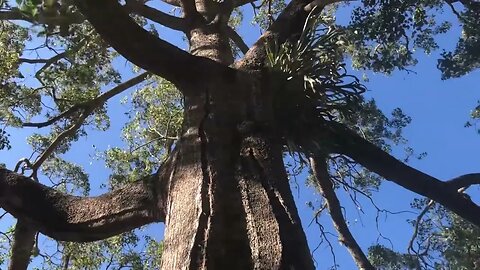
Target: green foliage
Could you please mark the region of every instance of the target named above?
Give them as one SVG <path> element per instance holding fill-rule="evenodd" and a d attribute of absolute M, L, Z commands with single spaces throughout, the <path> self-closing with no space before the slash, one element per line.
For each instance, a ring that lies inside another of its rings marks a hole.
<path fill-rule="evenodd" d="M 480 27 L 479 29 L 480 21 L 480 9 L 476 10 L 467 10 L 463 11 L 458 15 L 460 21 L 463 25 L 463 30 L 455 49 L 453 52 L 442 51 L 442 59 L 439 60 L 438 67 L 442 72 L 442 79 L 456 78 L 464 75 L 480 67 Z"/>
<path fill-rule="evenodd" d="M 428 201 L 424 199 L 416 199 L 412 204 L 413 208 L 427 210 L 420 220 L 412 220 L 411 223 L 417 232 L 417 236 L 413 239 L 415 247 L 411 251 L 418 257 L 424 267 L 439 269 L 460 269 L 464 270 L 471 269 L 476 269 L 480 266 L 478 258 L 480 258 L 480 229 L 462 219 L 439 205 L 435 205 L 432 207 L 427 207 Z"/>
<path fill-rule="evenodd" d="M 123 128 L 122 137 L 127 146 L 123 149 L 117 147 L 106 150 L 102 156 L 105 160 L 107 167 L 112 168 L 111 186 L 114 187 L 126 181 L 132 181 L 156 171 L 166 155 L 170 151 L 178 136 L 181 126 L 183 114 L 183 103 L 181 95 L 171 83 L 159 78 L 153 78 L 149 85 L 134 92 L 131 101 L 132 106 L 128 114 L 129 120 Z"/>
<path fill-rule="evenodd" d="M 375 268 L 381 270 L 420 269 L 420 264 L 418 260 L 415 256 L 407 254 L 402 254 L 394 251 L 384 246 L 380 245 L 373 245 L 368 250 L 368 258 Z"/>

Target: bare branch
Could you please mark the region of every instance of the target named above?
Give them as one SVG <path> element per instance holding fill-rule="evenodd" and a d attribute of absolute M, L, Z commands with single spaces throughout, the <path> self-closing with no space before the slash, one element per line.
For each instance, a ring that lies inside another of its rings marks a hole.
<path fill-rule="evenodd" d="M 333 188 L 333 184 L 331 180 L 328 172 L 326 158 L 319 156 L 309 157 L 312 170 L 318 184 L 320 191 L 325 199 L 335 228 L 339 235 L 339 240 L 349 251 L 359 269 L 375 269 L 371 264 L 351 233 L 346 223 L 342 213 L 342 208 Z"/>
<path fill-rule="evenodd" d="M 172 29 L 184 32 L 187 31 L 186 24 L 184 19 L 167 14 L 161 11 L 154 8 L 148 6 L 136 0 L 127 0 L 125 7 L 127 12 L 136 14 L 144 17 L 150 20 L 158 23 Z"/>
<path fill-rule="evenodd" d="M 59 134 L 47 148 L 42 153 L 36 160 L 32 165 L 32 171 L 33 169 L 32 178 L 36 178 L 38 170 L 43 163 L 56 149 L 67 137 L 72 137 L 83 124 L 85 120 L 89 115 L 92 111 L 88 112 L 86 111 L 81 114 L 79 118 L 75 120 L 74 124 L 69 128 Z"/>
<path fill-rule="evenodd" d="M 332 121 L 328 122 L 317 118 L 317 123 L 304 127 L 311 134 L 316 134 L 314 140 L 324 140 L 329 142 L 330 151 L 346 155 L 353 159 L 366 168 L 395 183 L 411 191 L 436 201 L 463 218 L 480 227 L 480 207 L 462 193 L 460 193 L 447 182 L 443 182 L 429 175 L 415 169 L 403 163 L 358 135 L 343 125 Z"/>
<path fill-rule="evenodd" d="M 144 178 L 118 189 L 97 197 L 82 197 L 65 194 L 36 182 L 24 176 L 5 169 L 0 169 L 0 206 L 18 219 L 26 222 L 34 228 L 44 234 L 57 240 L 83 242 L 101 240 L 153 222 L 163 222 L 165 217 L 165 196 L 168 179 L 172 166 L 176 158 L 175 150 L 170 157 L 161 167 L 158 173 Z"/>
<path fill-rule="evenodd" d="M 131 79 L 120 84 L 108 91 L 91 100 L 77 104 L 71 107 L 67 110 L 55 116 L 44 122 L 32 123 L 23 123 L 22 126 L 27 127 L 34 127 L 41 128 L 52 124 L 60 120 L 71 116 L 80 110 L 84 110 L 88 109 L 92 111 L 103 105 L 107 100 L 140 83 L 144 81 L 148 77 L 149 73 L 148 72 L 144 72 L 139 75 Z"/>
<path fill-rule="evenodd" d="M 26 21 L 32 23 L 33 21 L 32 19 L 27 16 L 23 14 L 17 9 L 11 9 L 13 10 L 5 11 L 0 11 L 0 20 L 21 20 Z"/>
<path fill-rule="evenodd" d="M 181 7 L 181 3 L 180 0 L 161 0 L 164 2 L 173 6 L 177 7 Z"/>
<path fill-rule="evenodd" d="M 66 16 L 50 16 L 52 17 L 41 16 L 38 18 L 29 17 L 16 8 L 12 8 L 11 10 L 5 11 L 0 11 L 0 20 L 14 20 L 12 21 L 18 20 L 25 21 L 34 24 L 44 24 L 56 26 L 59 25 L 80 24 L 85 20 L 81 14 L 77 13 L 73 13 Z"/>
<path fill-rule="evenodd" d="M 228 25 L 226 30 L 229 37 L 237 46 L 243 54 L 246 54 L 248 52 L 249 48 L 242 38 L 232 27 L 229 26 Z"/>
<path fill-rule="evenodd" d="M 256 2 L 258 0 L 236 0 L 238 1 L 234 1 L 234 5 L 235 7 L 239 7 L 247 4 Z"/>
<path fill-rule="evenodd" d="M 418 235 L 419 231 L 419 227 L 421 223 L 423 218 L 428 211 L 433 207 L 435 203 L 433 200 L 429 200 L 429 201 L 425 207 L 420 213 L 417 217 L 415 222 L 413 235 L 412 236 L 409 242 L 408 246 L 408 250 L 409 252 L 411 251 L 420 256 L 419 252 L 415 250 L 413 246 L 414 242 Z"/>
<path fill-rule="evenodd" d="M 160 76 L 176 84 L 196 84 L 204 82 L 209 79 L 216 79 L 221 78 L 226 81 L 231 82 L 235 80 L 236 71 L 228 67 L 209 59 L 194 56 L 163 40 L 156 37 L 138 25 L 128 14 L 116 0 L 106 0 L 102 1 L 90 0 L 74 0 L 77 6 L 95 28 L 98 33 L 115 49 L 127 59 L 138 66 L 144 69 Z M 184 75 L 189 73 L 189 77 Z"/>

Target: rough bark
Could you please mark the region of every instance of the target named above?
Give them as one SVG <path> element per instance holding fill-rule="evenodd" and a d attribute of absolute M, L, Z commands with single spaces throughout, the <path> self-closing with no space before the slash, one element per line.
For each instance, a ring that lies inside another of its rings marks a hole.
<path fill-rule="evenodd" d="M 82 242 L 100 240 L 150 223 L 163 221 L 165 216 L 164 210 L 164 201 L 162 197 L 165 188 L 159 178 L 163 179 L 167 173 L 166 169 L 160 171 L 157 175 L 150 176 L 98 197 L 81 197 L 64 194 L 34 181 L 24 176 L 5 169 L 0 169 L 0 205 L 13 216 L 46 235 L 58 240 Z M 162 167 L 168 168 L 169 161 Z"/>
<path fill-rule="evenodd" d="M 334 184 L 331 180 L 328 171 L 328 164 L 325 157 L 321 156 L 310 157 L 310 165 L 317 182 L 318 187 L 321 193 L 324 198 L 328 208 L 335 228 L 338 233 L 338 240 L 347 248 L 359 269 L 371 270 L 375 269 L 369 261 L 367 257 L 360 247 L 348 228 L 348 226 L 342 213 L 342 207 L 334 190 Z"/>
<path fill-rule="evenodd" d="M 274 138 L 275 130 L 273 125 L 269 125 L 272 115 L 268 97 L 262 96 L 261 85 L 252 85 L 251 75 L 246 75 L 231 85 L 197 85 L 197 91 L 204 94 L 186 98 L 184 133 L 179 143 L 179 156 L 170 182 L 168 198 L 164 252 L 162 256 L 162 269 L 314 269 L 304 234 L 291 193 L 283 164 L 279 142 Z"/>
<path fill-rule="evenodd" d="M 27 269 L 30 262 L 30 257 L 31 257 L 35 242 L 35 235 L 38 232 L 27 223 L 23 221 L 19 220 L 16 225 L 14 230 L 13 241 L 10 260 L 8 268 L 10 270 L 20 270 Z"/>

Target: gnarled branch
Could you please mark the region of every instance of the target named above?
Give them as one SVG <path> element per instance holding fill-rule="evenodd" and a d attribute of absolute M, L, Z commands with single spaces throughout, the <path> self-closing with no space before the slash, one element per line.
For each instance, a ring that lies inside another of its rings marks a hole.
<path fill-rule="evenodd" d="M 397 184 L 409 190 L 438 202 L 448 209 L 475 225 L 480 227 L 480 207 L 463 194 L 458 192 L 454 185 L 439 180 L 431 176 L 413 168 L 403 163 L 355 133 L 343 125 L 332 121 L 328 122 L 318 118 L 315 124 L 310 122 L 311 126 L 305 126 L 306 134 L 312 134 L 311 139 L 318 141 L 323 140 L 329 142 L 329 151 L 346 155 L 353 159 L 364 167 Z"/>
<path fill-rule="evenodd" d="M 24 176 L 6 169 L 0 169 L 0 206 L 18 219 L 25 222 L 42 233 L 57 240 L 83 242 L 101 240 L 153 222 L 163 222 L 165 217 L 164 202 L 168 179 L 176 154 L 175 150 L 156 174 L 144 178 L 98 197 L 82 197 L 65 194 L 34 181 Z"/>
<path fill-rule="evenodd" d="M 184 19 L 167 14 L 161 11 L 154 8 L 148 6 L 136 0 L 127 0 L 125 7 L 127 12 L 136 14 L 144 17 L 150 20 L 158 23 L 172 29 L 184 32 L 187 31 L 186 24 Z"/>
<path fill-rule="evenodd" d="M 243 54 L 246 54 L 248 52 L 249 48 L 242 38 L 232 27 L 228 26 L 227 27 L 226 32 L 229 37 L 235 44 L 240 50 Z"/>
<path fill-rule="evenodd" d="M 313 156 L 309 158 L 311 167 L 318 184 L 320 191 L 325 199 L 328 208 L 335 228 L 339 235 L 339 240 L 349 251 L 359 269 L 369 269 L 373 270 L 376 268 L 373 267 L 349 230 L 342 213 L 342 208 L 333 188 L 333 184 L 330 178 L 327 167 L 326 158 L 319 156 Z"/>

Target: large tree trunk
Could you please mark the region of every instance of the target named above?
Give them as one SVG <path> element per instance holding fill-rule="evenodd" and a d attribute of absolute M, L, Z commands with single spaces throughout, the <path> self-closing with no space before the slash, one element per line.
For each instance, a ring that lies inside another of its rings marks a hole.
<path fill-rule="evenodd" d="M 271 99 L 261 82 L 261 75 L 250 74 L 238 79 L 230 85 L 217 85 L 209 83 L 189 87 L 195 87 L 195 96 L 187 96 L 185 100 L 185 118 L 183 135 L 177 146 L 176 165 L 171 176 L 166 211 L 165 249 L 162 258 L 162 269 L 313 269 L 313 265 L 305 237 L 290 189 L 282 158 L 281 145 L 275 136 Z"/>

